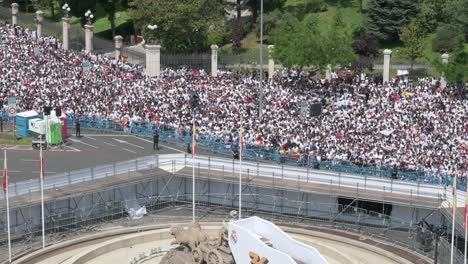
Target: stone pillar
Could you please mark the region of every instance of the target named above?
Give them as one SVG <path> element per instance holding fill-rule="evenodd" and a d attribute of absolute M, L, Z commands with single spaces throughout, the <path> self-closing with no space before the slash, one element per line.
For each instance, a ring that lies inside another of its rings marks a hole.
<path fill-rule="evenodd" d="M 37 31 L 36 29 L 37 34 L 37 38 L 40 38 L 42 35 L 42 29 L 43 15 L 43 11 L 39 10 L 36 13 L 36 21 Z"/>
<path fill-rule="evenodd" d="M 12 25 L 17 25 L 17 17 L 19 5 L 20 4 L 14 3 L 11 4 L 12 10 Z"/>
<path fill-rule="evenodd" d="M 62 18 L 63 22 L 63 34 L 62 47 L 64 50 L 68 50 L 69 48 L 69 36 L 70 20 L 68 17 L 64 17 Z"/>
<path fill-rule="evenodd" d="M 121 53 L 123 45 L 123 37 L 119 35 L 117 35 L 114 37 L 115 47 L 115 58 L 118 60 L 120 60 Z"/>
<path fill-rule="evenodd" d="M 441 55 L 442 64 L 447 65 L 449 63 L 449 59 L 450 55 L 446 53 L 445 53 Z M 446 88 L 447 84 L 447 81 L 445 79 L 445 74 L 446 73 L 442 72 L 440 81 L 441 85 L 442 88 Z"/>
<path fill-rule="evenodd" d="M 274 45 L 269 45 L 268 48 L 269 59 L 268 62 L 268 74 L 270 79 L 272 79 L 274 77 L 275 69 L 275 64 L 273 56 L 273 51 Z"/>
<path fill-rule="evenodd" d="M 332 77 L 331 75 L 332 69 L 331 64 L 327 64 L 327 66 L 325 74 L 325 79 L 329 81 L 331 81 Z"/>
<path fill-rule="evenodd" d="M 218 48 L 220 48 L 216 45 L 211 45 L 211 76 L 216 77 L 218 74 Z"/>
<path fill-rule="evenodd" d="M 93 50 L 93 43 L 94 25 L 92 24 L 86 24 L 85 27 L 85 48 L 86 52 L 92 52 Z"/>
<path fill-rule="evenodd" d="M 383 52 L 384 56 L 383 73 L 383 83 L 388 83 L 390 79 L 390 73 L 391 57 L 392 51 L 389 49 L 385 49 Z"/>
<path fill-rule="evenodd" d="M 161 46 L 159 45 L 151 44 L 147 44 L 146 47 L 146 75 L 150 76 L 151 77 L 159 77 L 160 75 L 160 52 Z"/>

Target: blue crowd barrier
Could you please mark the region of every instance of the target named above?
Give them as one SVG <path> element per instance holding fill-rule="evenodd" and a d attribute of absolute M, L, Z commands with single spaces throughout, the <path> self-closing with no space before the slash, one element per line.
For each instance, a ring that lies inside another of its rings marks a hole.
<path fill-rule="evenodd" d="M 243 159 L 253 161 L 271 161 L 287 165 L 317 168 L 339 172 L 356 174 L 365 176 L 384 177 L 391 177 L 393 172 L 393 168 L 382 166 L 359 166 L 347 161 L 331 161 L 327 160 L 318 162 L 316 158 L 312 156 L 303 155 L 293 158 L 285 157 L 276 149 L 269 149 L 256 146 L 246 145 L 243 153 Z M 144 123 L 135 123 L 123 125 L 120 121 L 106 120 L 94 117 L 80 117 L 80 126 L 83 128 L 90 128 L 98 130 L 112 130 L 129 133 L 133 135 L 151 137 L 157 125 Z M 429 173 L 422 171 L 398 170 L 397 175 L 397 179 L 438 185 L 453 185 L 453 177 L 449 175 L 439 175 L 435 173 Z M 225 156 L 232 156 L 232 147 L 238 147 L 237 143 L 221 141 L 207 136 L 199 135 L 197 139 L 197 149 Z M 186 147 L 192 144 L 191 131 L 181 131 L 158 126 L 160 138 L 160 141 Z M 461 190 L 466 190 L 466 177 L 457 181 L 457 188 Z M 67 128 L 74 128 L 76 120 L 74 117 L 67 117 Z"/>

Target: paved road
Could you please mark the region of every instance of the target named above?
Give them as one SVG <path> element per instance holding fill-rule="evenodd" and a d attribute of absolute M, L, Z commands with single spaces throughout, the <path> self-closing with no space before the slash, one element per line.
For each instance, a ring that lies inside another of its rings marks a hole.
<path fill-rule="evenodd" d="M 153 154 L 163 154 L 180 153 L 181 151 L 166 145 L 160 145 L 160 149 L 155 151 L 151 139 L 138 138 L 133 136 L 111 135 L 83 135 L 81 138 L 69 137 L 63 149 L 52 149 L 44 151 L 45 175 L 50 175 L 107 164 L 115 162 L 129 160 Z M 11 183 L 33 179 L 39 177 L 39 165 L 38 160 L 39 154 L 39 150 L 34 150 L 29 146 L 11 146 L 7 148 L 7 152 L 9 179 Z M 1 155 L 1 161 L 3 165 L 3 155 Z"/>

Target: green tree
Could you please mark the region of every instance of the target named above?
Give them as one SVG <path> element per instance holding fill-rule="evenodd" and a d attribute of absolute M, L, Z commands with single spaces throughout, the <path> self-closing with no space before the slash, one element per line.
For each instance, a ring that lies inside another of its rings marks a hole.
<path fill-rule="evenodd" d="M 444 10 L 445 22 L 450 25 L 456 27 L 460 30 L 464 32 L 466 41 L 468 38 L 468 0 L 449 0 Z"/>
<path fill-rule="evenodd" d="M 417 58 L 422 57 L 424 48 L 424 40 L 425 36 L 422 31 L 418 26 L 418 24 L 413 21 L 401 30 L 400 37 L 401 41 L 404 43 L 404 47 L 402 50 L 402 54 L 406 57 L 411 60 L 411 65 L 410 69 L 413 70 L 413 66 Z"/>
<path fill-rule="evenodd" d="M 419 23 L 418 27 L 426 33 L 430 33 L 434 31 L 437 27 L 439 23 L 444 20 L 443 14 L 443 10 L 446 8 L 447 0 L 422 0 L 421 5 L 420 11 L 416 18 L 416 23 Z"/>
<path fill-rule="evenodd" d="M 440 53 L 450 53 L 453 51 L 458 50 L 463 48 L 463 44 L 464 40 L 463 33 L 458 30 L 458 28 L 449 25 L 445 25 L 439 29 L 433 39 L 432 43 L 432 47 L 433 51 Z"/>
<path fill-rule="evenodd" d="M 301 21 L 295 16 L 289 13 L 286 13 L 279 27 L 273 30 L 271 34 L 272 41 L 275 46 L 273 53 L 274 57 L 287 67 L 297 67 L 302 68 L 308 66 L 314 66 L 319 68 L 323 68 L 328 64 L 334 65 L 352 62 L 355 58 L 353 50 L 351 46 L 352 38 L 344 24 L 342 20 L 341 14 L 338 10 L 335 21 L 330 30 L 326 29 L 322 32 L 318 29 L 316 16 L 307 16 Z"/>
<path fill-rule="evenodd" d="M 336 64 L 344 64 L 349 63 L 355 60 L 355 55 L 352 46 L 353 40 L 348 28 L 343 21 L 341 10 L 338 8 L 336 13 L 334 17 L 334 21 L 332 25 L 331 30 L 326 32 L 324 35 L 324 41 L 322 49 L 322 53 L 325 58 L 327 64 L 331 64 L 333 68 Z"/>
<path fill-rule="evenodd" d="M 461 49 L 458 50 L 453 52 L 450 56 L 449 63 L 446 65 L 441 63 L 441 59 L 436 59 L 433 63 L 437 70 L 444 73 L 444 75 L 447 81 L 454 84 L 460 83 L 468 80 L 468 52 Z"/>
<path fill-rule="evenodd" d="M 91 10 L 94 14 L 95 13 L 96 1 L 98 0 L 70 0 L 67 2 L 70 7 L 72 15 L 81 18 L 81 23 L 84 24 L 85 22 L 85 14 L 87 10 Z"/>
<path fill-rule="evenodd" d="M 273 30 L 271 34 L 272 41 L 275 46 L 273 52 L 273 57 L 280 62 L 286 67 L 297 67 L 301 68 L 313 65 L 322 66 L 325 64 L 324 59 L 321 53 L 322 46 L 322 38 L 319 37 L 319 33 L 317 25 L 317 18 L 310 16 L 306 17 L 303 21 L 299 21 L 296 17 L 289 13 L 286 13 L 283 19 L 281 26 Z"/>
<path fill-rule="evenodd" d="M 367 16 L 365 21 L 368 32 L 376 36 L 379 40 L 390 41 L 398 40 L 400 29 L 411 21 L 409 20 L 414 17 L 418 12 L 418 0 L 369 0 L 367 10 Z"/>
<path fill-rule="evenodd" d="M 115 37 L 116 33 L 116 29 L 115 18 L 116 13 L 118 8 L 121 3 L 121 0 L 98 0 L 101 5 L 104 9 L 107 14 L 107 17 L 111 25 L 112 37 Z"/>
<path fill-rule="evenodd" d="M 197 52 L 207 50 L 209 46 L 207 42 L 207 35 L 211 28 L 224 20 L 224 4 L 222 0 L 180 0 L 176 1 L 168 0 L 134 0 L 129 3 L 129 14 L 134 20 L 135 26 L 146 32 L 147 23 L 158 24 L 157 35 L 164 50 L 171 52 Z"/>

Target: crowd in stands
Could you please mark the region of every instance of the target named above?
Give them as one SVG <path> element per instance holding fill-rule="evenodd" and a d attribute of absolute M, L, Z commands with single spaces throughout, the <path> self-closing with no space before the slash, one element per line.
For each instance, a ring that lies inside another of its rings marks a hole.
<path fill-rule="evenodd" d="M 266 148 L 274 148 L 299 156 L 305 153 L 321 160 L 345 160 L 360 166 L 384 166 L 407 170 L 423 171 L 441 176 L 455 175 L 465 178 L 468 174 L 468 121 L 467 117 L 468 103 L 466 87 L 442 88 L 438 79 L 422 78 L 415 83 L 393 78 L 392 83 L 383 85 L 376 80 L 365 75 L 333 74 L 332 81 L 321 80 L 299 71 L 282 71 L 272 80 L 264 82 L 263 113 L 259 116 L 259 85 L 257 76 L 245 76 L 223 73 L 216 77 L 211 77 L 203 71 L 179 70 L 164 70 L 162 79 L 145 77 L 143 67 L 124 63 L 103 55 L 63 50 L 58 40 L 52 37 L 35 38 L 30 30 L 4 24 L 0 26 L 1 43 L 0 50 L 0 96 L 6 103 L 7 97 L 17 97 L 19 108 L 23 110 L 33 109 L 40 112 L 43 105 L 59 107 L 68 115 L 97 117 L 102 119 L 119 120 L 128 124 L 145 122 L 183 132 L 191 130 L 192 118 L 191 98 L 196 94 L 200 105 L 195 118 L 199 136 L 215 140 L 237 142 L 240 119 L 244 126 L 246 144 Z M 307 107 L 319 102 L 324 109 L 319 117 L 311 117 Z M 89 67 L 83 67 L 83 62 L 89 62 Z"/>

